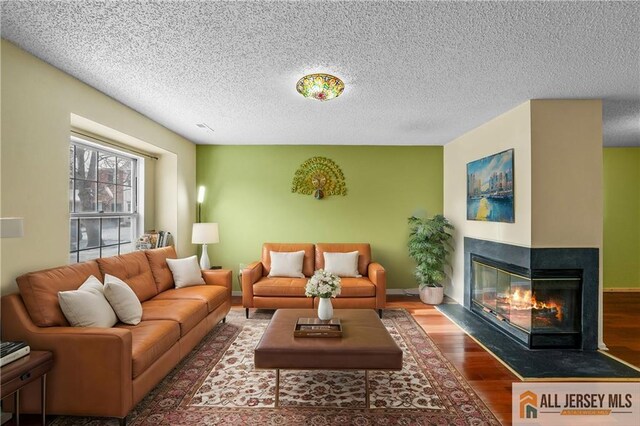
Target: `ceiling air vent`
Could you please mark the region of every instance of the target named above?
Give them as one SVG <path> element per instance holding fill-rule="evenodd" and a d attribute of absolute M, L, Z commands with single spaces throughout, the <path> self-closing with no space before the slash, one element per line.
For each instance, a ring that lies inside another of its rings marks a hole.
<path fill-rule="evenodd" d="M 214 132 L 214 131 L 211 127 L 204 123 L 197 123 L 196 126 L 202 129 L 210 131 L 210 132 Z"/>

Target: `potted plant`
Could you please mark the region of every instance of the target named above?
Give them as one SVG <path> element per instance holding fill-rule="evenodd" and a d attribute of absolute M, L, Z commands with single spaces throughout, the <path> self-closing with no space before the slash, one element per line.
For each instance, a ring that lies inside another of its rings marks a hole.
<path fill-rule="evenodd" d="M 419 284 L 421 300 L 427 304 L 440 304 L 444 297 L 442 282 L 446 275 L 444 270 L 447 263 L 447 256 L 453 249 L 450 243 L 452 237 L 451 232 L 454 228 L 444 216 L 439 215 L 424 219 L 413 216 L 408 219 L 410 230 L 408 245 L 409 256 L 417 262 L 414 274 Z"/>

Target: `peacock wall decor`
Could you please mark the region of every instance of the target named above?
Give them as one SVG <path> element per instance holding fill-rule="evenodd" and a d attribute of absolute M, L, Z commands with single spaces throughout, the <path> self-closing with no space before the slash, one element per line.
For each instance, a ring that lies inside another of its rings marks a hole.
<path fill-rule="evenodd" d="M 308 159 L 296 170 L 292 184 L 292 192 L 302 194 L 309 195 L 313 194 L 316 199 L 321 199 L 326 196 L 335 195 L 340 195 L 345 196 L 347 193 L 346 182 L 342 171 L 338 165 L 330 159 L 316 156 Z"/>

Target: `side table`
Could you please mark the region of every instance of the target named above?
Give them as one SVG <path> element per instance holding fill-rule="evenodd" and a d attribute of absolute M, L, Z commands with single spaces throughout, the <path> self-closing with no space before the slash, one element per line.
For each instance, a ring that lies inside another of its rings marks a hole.
<path fill-rule="evenodd" d="M 23 387 L 39 378 L 41 379 L 41 401 L 42 425 L 45 425 L 46 378 L 46 373 L 50 371 L 53 365 L 53 356 L 51 352 L 47 351 L 33 351 L 28 355 L 4 366 L 0 369 L 0 378 L 1 382 L 0 389 L 0 400 L 15 394 L 14 405 L 15 424 L 19 426 L 20 422 L 19 411 L 19 405 L 20 391 Z"/>

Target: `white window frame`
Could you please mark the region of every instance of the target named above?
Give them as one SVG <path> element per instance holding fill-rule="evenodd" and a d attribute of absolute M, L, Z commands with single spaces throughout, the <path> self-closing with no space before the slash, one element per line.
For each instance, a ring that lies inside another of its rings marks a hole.
<path fill-rule="evenodd" d="M 143 203 L 140 198 L 143 194 L 144 158 L 123 150 L 115 149 L 90 140 L 70 135 L 70 146 L 81 146 L 98 152 L 98 156 L 105 154 L 111 156 L 124 157 L 133 161 L 131 173 L 132 212 L 105 212 L 97 211 L 98 202 L 96 198 L 96 212 L 76 212 L 70 211 L 69 225 L 70 236 L 69 253 L 69 263 L 76 263 L 102 257 L 115 255 L 111 252 L 102 256 L 105 249 L 117 247 L 117 255 L 134 251 L 138 233 L 138 229 L 142 229 L 142 210 Z M 80 248 L 81 234 L 81 219 L 99 219 L 100 244 L 88 248 Z M 104 244 L 102 236 L 104 219 L 118 219 L 118 238 L 116 244 Z M 120 219 L 131 219 L 131 240 L 121 241 Z M 74 208 L 77 195 L 75 188 L 75 181 L 79 179 L 74 176 L 75 168 L 75 161 L 68 177 L 69 184 L 73 182 L 74 186 L 69 195 L 70 210 Z M 98 256 L 81 258 L 81 253 L 98 249 Z M 99 182 L 99 177 L 96 170 L 96 186 Z M 74 251 L 73 242 L 74 234 L 76 243 Z"/>

